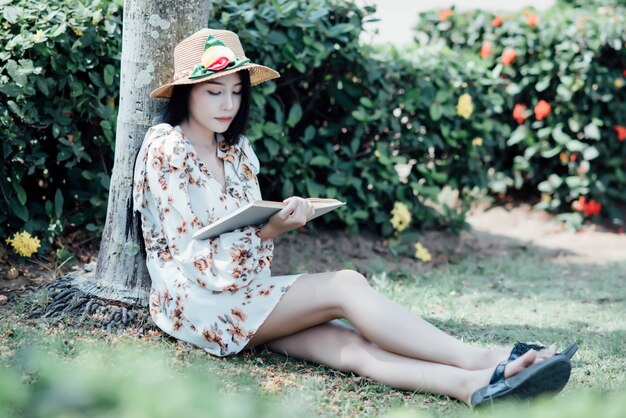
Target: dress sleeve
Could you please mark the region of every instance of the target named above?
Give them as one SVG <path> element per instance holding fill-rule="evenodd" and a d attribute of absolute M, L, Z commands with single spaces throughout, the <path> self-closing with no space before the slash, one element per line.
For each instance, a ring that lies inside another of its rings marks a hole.
<path fill-rule="evenodd" d="M 251 226 L 241 228 L 208 240 L 192 240 L 193 234 L 203 226 L 198 215 L 193 209 L 204 205 L 203 210 L 211 211 L 220 203 L 210 190 L 203 191 L 202 195 L 208 197 L 201 202 L 192 202 L 189 192 L 189 187 L 200 187 L 197 176 L 199 169 L 175 135 L 162 140 L 154 141 L 147 150 L 146 173 L 147 184 L 155 201 L 158 218 L 170 253 L 167 257 L 175 263 L 180 271 L 190 282 L 212 291 L 235 290 L 248 285 L 259 275 L 270 276 L 270 266 L 272 255 L 273 243 L 260 240 L 260 228 Z"/>

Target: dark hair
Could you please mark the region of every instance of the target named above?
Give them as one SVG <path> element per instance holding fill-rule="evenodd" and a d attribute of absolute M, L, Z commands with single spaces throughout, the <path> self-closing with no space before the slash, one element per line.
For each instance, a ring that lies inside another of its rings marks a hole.
<path fill-rule="evenodd" d="M 229 145 L 237 144 L 240 136 L 244 133 L 248 126 L 251 98 L 251 89 L 250 74 L 246 69 L 238 72 L 242 84 L 241 97 L 241 102 L 239 110 L 229 127 L 223 134 Z M 173 90 L 172 94 L 164 110 L 156 119 L 156 123 L 167 123 L 173 126 L 180 124 L 188 118 L 189 114 L 189 97 L 194 84 L 187 85 L 176 85 Z"/>

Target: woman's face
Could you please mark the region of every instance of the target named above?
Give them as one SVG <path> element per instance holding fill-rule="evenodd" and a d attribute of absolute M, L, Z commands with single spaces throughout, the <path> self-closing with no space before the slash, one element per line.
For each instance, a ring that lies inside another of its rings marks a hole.
<path fill-rule="evenodd" d="M 235 117 L 241 105 L 241 98 L 242 86 L 239 74 L 238 72 L 227 75 L 203 83 L 199 83 L 194 86 L 191 91 L 189 101 L 190 121 L 214 133 L 222 133 L 226 131 Z"/>

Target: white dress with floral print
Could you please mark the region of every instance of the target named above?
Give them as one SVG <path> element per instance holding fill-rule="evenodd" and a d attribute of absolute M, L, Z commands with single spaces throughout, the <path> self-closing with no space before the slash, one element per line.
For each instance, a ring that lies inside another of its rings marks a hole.
<path fill-rule="evenodd" d="M 149 128 L 138 154 L 134 172 L 133 207 L 140 212 L 146 252 L 146 261 L 152 284 L 150 292 L 149 307 L 150 314 L 156 325 L 167 334 L 200 347 L 217 357 L 235 354 L 242 350 L 290 286 L 301 275 L 271 276 L 270 267 L 274 243 L 270 240 L 261 241 L 259 227 L 247 226 L 209 240 L 193 240 L 192 235 L 198 229 L 261 197 L 258 181 L 259 162 L 247 138 L 241 136 L 239 145 L 228 146 L 219 134 L 217 156 L 223 160 L 226 183 L 226 189 L 213 177 L 198 157 L 192 145 L 184 136 L 178 126 L 160 124 Z"/>

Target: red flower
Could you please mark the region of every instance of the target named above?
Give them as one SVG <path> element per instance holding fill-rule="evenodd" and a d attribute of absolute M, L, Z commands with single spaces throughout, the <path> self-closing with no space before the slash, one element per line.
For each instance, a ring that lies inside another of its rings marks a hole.
<path fill-rule="evenodd" d="M 449 17 L 452 16 L 453 12 L 451 9 L 447 8 L 444 8 L 440 10 L 439 17 L 439 21 L 444 21 L 448 20 Z"/>
<path fill-rule="evenodd" d="M 513 113 L 513 117 L 516 121 L 518 124 L 522 124 L 527 118 L 526 112 L 527 110 L 527 106 L 519 103 L 514 106 Z"/>
<path fill-rule="evenodd" d="M 497 16 L 495 16 L 492 20 L 492 24 L 494 27 L 498 27 L 502 25 L 503 21 L 501 17 Z"/>
<path fill-rule="evenodd" d="M 491 42 L 487 41 L 485 41 L 482 45 L 480 50 L 480 54 L 483 59 L 485 59 L 491 55 L 492 53 L 492 46 Z"/>
<path fill-rule="evenodd" d="M 544 100 L 540 100 L 537 104 L 534 109 L 535 117 L 538 120 L 542 120 L 549 116 L 551 112 L 551 107 L 549 103 Z"/>
<path fill-rule="evenodd" d="M 579 199 L 572 204 L 573 209 L 580 212 L 583 212 L 586 217 L 598 215 L 601 211 L 602 205 L 596 201 L 591 198 L 588 202 L 584 196 L 580 196 Z"/>
<path fill-rule="evenodd" d="M 506 48 L 503 52 L 501 56 L 502 61 L 505 66 L 509 65 L 514 62 L 516 58 L 516 54 L 513 48 Z"/>
<path fill-rule="evenodd" d="M 617 139 L 622 142 L 626 139 L 626 127 L 618 125 L 615 125 L 613 129 L 615 130 L 617 135 Z"/>
<path fill-rule="evenodd" d="M 572 153 L 570 156 L 570 160 L 571 162 L 575 162 L 577 159 L 577 155 L 576 153 Z"/>
<path fill-rule="evenodd" d="M 205 68 L 208 70 L 214 71 L 218 71 L 223 69 L 229 64 L 230 60 L 226 57 L 220 57 L 208 66 Z"/>
<path fill-rule="evenodd" d="M 528 12 L 524 14 L 527 22 L 531 27 L 535 27 L 539 21 L 539 17 L 534 13 L 530 12 Z"/>

